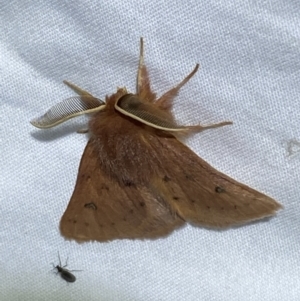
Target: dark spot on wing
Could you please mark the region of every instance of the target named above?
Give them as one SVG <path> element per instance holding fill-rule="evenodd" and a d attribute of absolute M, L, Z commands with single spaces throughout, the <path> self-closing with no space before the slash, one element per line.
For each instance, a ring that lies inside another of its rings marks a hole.
<path fill-rule="evenodd" d="M 194 180 L 194 179 L 191 175 L 185 174 L 185 178 L 188 180 Z"/>
<path fill-rule="evenodd" d="M 128 187 L 136 185 L 130 180 L 128 179 L 123 179 L 123 181 L 124 185 Z"/>
<path fill-rule="evenodd" d="M 215 188 L 215 192 L 217 193 L 221 193 L 225 192 L 225 189 L 224 188 L 220 186 L 216 186 Z"/>
<path fill-rule="evenodd" d="M 168 182 L 172 179 L 170 178 L 169 178 L 166 174 L 163 179 L 164 182 Z"/>
<path fill-rule="evenodd" d="M 89 180 L 91 178 L 89 174 L 82 174 L 81 177 L 83 179 Z"/>
<path fill-rule="evenodd" d="M 174 201 L 175 200 L 179 200 L 179 197 L 175 196 L 173 196 Z"/>
<path fill-rule="evenodd" d="M 93 210 L 97 210 L 97 206 L 92 202 L 88 203 L 87 202 L 84 206 L 84 208 L 87 208 Z"/>
<path fill-rule="evenodd" d="M 104 190 L 105 190 L 109 191 L 109 187 L 107 185 L 103 184 L 101 184 L 101 189 Z"/>

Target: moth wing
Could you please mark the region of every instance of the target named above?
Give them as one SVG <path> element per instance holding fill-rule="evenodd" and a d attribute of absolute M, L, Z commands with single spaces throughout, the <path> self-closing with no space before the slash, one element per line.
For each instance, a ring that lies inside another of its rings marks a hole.
<path fill-rule="evenodd" d="M 282 207 L 281 205 L 271 198 L 243 184 L 236 181 L 215 169 L 202 159 L 186 146 L 176 139 L 157 137 L 159 139 L 151 141 L 157 145 L 152 145 L 154 149 L 159 147 L 167 155 L 164 159 L 164 169 L 158 169 L 156 173 L 161 175 L 152 181 L 155 188 L 161 192 L 161 197 L 168 201 L 180 217 L 193 224 L 217 228 L 223 228 L 252 221 L 274 215 L 276 211 Z"/>
<path fill-rule="evenodd" d="M 62 235 L 68 239 L 73 239 L 79 242 L 94 240 L 99 241 L 108 241 L 114 239 L 128 238 L 129 239 L 157 238 L 168 234 L 185 223 L 171 208 L 159 195 L 154 195 L 148 188 L 136 186 L 131 183 L 127 183 L 121 184 L 112 177 L 108 176 L 101 168 L 101 161 L 99 158 L 99 153 L 95 145 L 95 140 L 91 138 L 86 147 L 80 164 L 77 181 L 73 194 L 67 208 L 60 221 L 60 230 Z"/>

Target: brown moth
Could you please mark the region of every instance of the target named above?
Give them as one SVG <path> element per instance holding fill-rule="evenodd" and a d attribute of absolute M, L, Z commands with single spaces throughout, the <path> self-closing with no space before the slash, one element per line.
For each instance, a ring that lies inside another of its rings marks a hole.
<path fill-rule="evenodd" d="M 151 88 L 147 70 L 143 60 L 143 38 L 140 42 L 140 56 L 137 77 L 137 90 L 135 94 L 127 92 L 126 88 L 118 88 L 116 93 L 106 97 L 105 103 L 77 86 L 65 81 L 79 96 L 68 99 L 50 109 L 47 113 L 31 122 L 35 127 L 46 128 L 54 126 L 80 114 L 94 113 L 89 122 L 90 138 L 84 151 L 80 164 L 76 186 L 68 206 L 60 221 L 60 232 L 66 238 L 80 242 L 96 240 L 101 242 L 117 239 L 135 239 L 158 238 L 170 234 L 173 230 L 181 227 L 187 222 L 194 225 L 216 228 L 223 228 L 245 223 L 274 215 L 282 206 L 271 198 L 247 186 L 236 181 L 215 169 L 198 156 L 179 140 L 180 136 L 231 124 L 231 122 L 223 122 L 207 126 L 182 126 L 177 124 L 171 112 L 172 102 L 182 86 L 184 86 L 198 70 L 199 65 L 179 84 L 158 98 Z"/>

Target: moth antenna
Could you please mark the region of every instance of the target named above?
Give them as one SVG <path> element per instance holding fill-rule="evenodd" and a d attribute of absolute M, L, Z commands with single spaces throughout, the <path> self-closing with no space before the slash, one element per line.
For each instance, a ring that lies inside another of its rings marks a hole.
<path fill-rule="evenodd" d="M 32 125 L 38 128 L 50 128 L 55 126 L 77 116 L 85 114 L 97 112 L 105 108 L 105 103 L 99 99 L 85 95 L 87 96 L 77 96 L 69 98 L 55 105 L 51 108 L 43 115 L 30 121 Z"/>
<path fill-rule="evenodd" d="M 153 106 L 153 104 L 146 103 L 140 100 L 140 98 L 133 94 L 126 94 L 118 99 L 115 105 L 115 109 L 125 115 L 142 123 L 154 128 L 165 131 L 176 132 L 198 132 L 202 131 L 206 129 L 220 127 L 226 125 L 231 124 L 231 122 L 223 122 L 216 124 L 205 126 L 198 125 L 192 126 L 185 126 L 177 125 L 175 121 L 171 119 L 167 113 Z"/>
<path fill-rule="evenodd" d="M 222 127 L 227 125 L 231 125 L 234 123 L 230 121 L 225 121 L 223 122 L 222 122 L 205 126 L 200 125 L 190 126 L 186 126 L 185 129 L 190 133 L 195 133 L 203 131 L 209 129 L 217 128 Z"/>
<path fill-rule="evenodd" d="M 163 111 L 155 107 L 151 104 L 142 102 L 139 97 L 133 94 L 126 94 L 118 99 L 115 104 L 115 109 L 121 113 L 133 119 L 137 120 L 142 123 L 154 128 L 166 131 L 179 131 L 186 130 L 186 127 L 177 125 L 174 121 L 170 119 L 169 115 Z"/>

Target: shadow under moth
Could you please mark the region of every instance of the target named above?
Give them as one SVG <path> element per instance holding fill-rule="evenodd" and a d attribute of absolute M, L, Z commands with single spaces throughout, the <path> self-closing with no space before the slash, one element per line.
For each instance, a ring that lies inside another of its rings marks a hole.
<path fill-rule="evenodd" d="M 80 96 L 70 98 L 54 106 L 42 116 L 30 122 L 38 128 L 47 128 L 55 126 L 69 119 L 82 114 L 90 113 L 89 130 L 90 137 L 81 160 L 76 184 L 72 197 L 60 222 L 60 233 L 67 239 L 73 239 L 78 242 L 91 241 L 109 241 L 115 239 L 152 239 L 164 236 L 181 227 L 187 222 L 194 225 L 215 228 L 224 228 L 245 223 L 274 215 L 282 206 L 271 198 L 247 186 L 236 181 L 215 169 L 197 155 L 180 141 L 180 137 L 208 129 L 220 127 L 231 124 L 231 122 L 223 122 L 206 126 L 182 126 L 177 123 L 171 111 L 173 100 L 180 90 L 193 76 L 197 72 L 199 65 L 177 85 L 158 98 L 152 90 L 143 57 L 143 41 L 141 37 L 139 64 L 137 74 L 137 86 L 135 94 L 130 93 L 124 88 L 118 88 L 116 93 L 106 97 L 105 102 L 65 80 L 64 82 Z"/>

